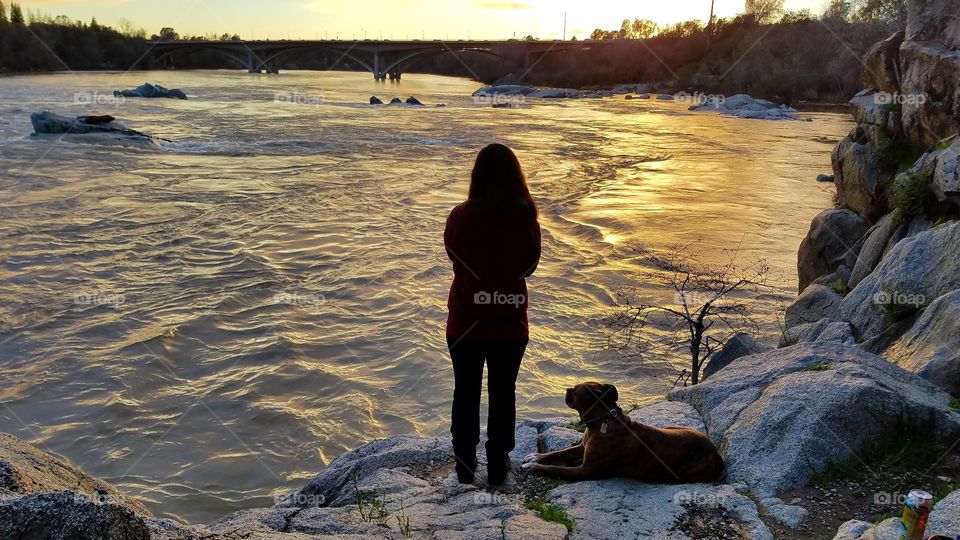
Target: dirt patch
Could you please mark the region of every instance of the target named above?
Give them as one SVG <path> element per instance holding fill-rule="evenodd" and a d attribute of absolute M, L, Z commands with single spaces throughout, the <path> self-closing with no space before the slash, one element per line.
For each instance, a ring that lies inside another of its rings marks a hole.
<path fill-rule="evenodd" d="M 841 524 L 853 518 L 874 524 L 891 517 L 897 517 L 902 513 L 904 498 L 912 489 L 923 489 L 935 495 L 935 501 L 960 487 L 960 449 L 954 449 L 936 463 L 931 463 L 929 469 L 900 470 L 896 467 L 868 470 L 860 477 L 844 479 L 840 478 L 820 482 L 811 486 L 783 493 L 779 497 L 788 504 L 795 504 L 805 508 L 811 513 L 798 530 L 792 530 L 778 524 L 766 516 L 762 517 L 778 539 L 797 540 L 832 538 Z M 939 531 L 927 531 L 931 534 Z"/>
<path fill-rule="evenodd" d="M 680 517 L 672 529 L 681 532 L 694 539 L 737 540 L 750 537 L 750 529 L 730 515 L 728 511 L 718 507 L 714 508 L 697 506 L 692 504 L 683 504 L 687 512 Z"/>

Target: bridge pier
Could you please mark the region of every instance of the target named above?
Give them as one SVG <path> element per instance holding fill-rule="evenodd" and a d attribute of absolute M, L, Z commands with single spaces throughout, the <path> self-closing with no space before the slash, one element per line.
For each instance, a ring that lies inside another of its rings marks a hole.
<path fill-rule="evenodd" d="M 276 61 L 266 62 L 262 62 L 260 58 L 251 51 L 248 51 L 247 56 L 247 62 L 246 62 L 248 73 L 252 74 L 265 72 L 269 74 L 279 74 L 279 70 Z"/>

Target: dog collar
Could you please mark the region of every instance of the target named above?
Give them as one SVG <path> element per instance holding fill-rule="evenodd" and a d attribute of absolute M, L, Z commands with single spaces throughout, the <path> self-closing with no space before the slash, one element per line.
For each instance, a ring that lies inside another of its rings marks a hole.
<path fill-rule="evenodd" d="M 582 424 L 588 428 L 595 428 L 600 425 L 605 423 L 609 420 L 616 418 L 622 414 L 622 408 L 618 407 L 612 409 L 603 415 L 597 418 L 587 421 L 581 420 L 581 424 Z"/>

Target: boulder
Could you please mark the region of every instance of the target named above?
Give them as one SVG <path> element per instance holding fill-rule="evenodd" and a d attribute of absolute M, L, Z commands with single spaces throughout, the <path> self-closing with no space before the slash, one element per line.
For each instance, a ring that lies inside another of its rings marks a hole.
<path fill-rule="evenodd" d="M 808 510 L 800 506 L 787 504 L 777 497 L 767 497 L 760 500 L 760 505 L 764 512 L 775 520 L 791 529 L 798 529 L 809 514 Z"/>
<path fill-rule="evenodd" d="M 369 100 L 369 104 L 372 105 L 381 105 L 384 103 L 383 102 L 379 97 L 375 96 L 371 96 Z"/>
<path fill-rule="evenodd" d="M 700 94 L 689 96 L 683 94 L 684 101 L 693 101 L 697 103 L 688 109 L 694 111 L 716 111 L 726 115 L 744 118 L 775 120 L 804 120 L 796 115 L 797 111 L 789 106 L 783 105 L 778 107 L 775 103 L 766 100 L 754 98 L 745 94 L 738 94 L 722 100 L 716 99 L 706 99 Z"/>
<path fill-rule="evenodd" d="M 721 350 L 713 355 L 709 362 L 703 370 L 702 377 L 702 381 L 727 366 L 738 358 L 766 351 L 773 348 L 756 341 L 753 337 L 746 333 L 738 332 L 731 337 L 723 346 Z"/>
<path fill-rule="evenodd" d="M 543 88 L 535 91 L 529 94 L 528 97 L 537 98 L 549 98 L 553 99 L 560 98 L 575 97 L 577 93 L 575 90 L 562 88 Z"/>
<path fill-rule="evenodd" d="M 150 533 L 143 518 L 126 506 L 112 502 L 100 503 L 89 499 L 86 494 L 74 491 L 64 491 L 55 493 L 37 493 L 9 498 L 0 498 L 0 539 L 33 539 L 66 540 L 93 538 L 115 540 L 150 540 Z"/>
<path fill-rule="evenodd" d="M 863 58 L 864 69 L 861 75 L 864 86 L 870 88 L 892 94 L 900 91 L 900 76 L 899 49 L 904 39 L 904 31 L 898 31 L 885 40 L 874 45 L 870 48 Z"/>
<path fill-rule="evenodd" d="M 412 96 L 411 96 L 406 99 L 406 104 L 410 105 L 419 106 L 423 106 L 423 103 L 421 102 L 416 98 Z"/>
<path fill-rule="evenodd" d="M 955 290 L 938 298 L 931 303 L 909 330 L 883 354 L 887 359 L 910 371 L 914 372 L 955 396 L 960 396 L 960 290 Z"/>
<path fill-rule="evenodd" d="M 851 289 L 855 288 L 866 276 L 870 274 L 879 262 L 891 238 L 898 228 L 898 224 L 894 219 L 892 214 L 886 214 L 867 232 L 861 249 L 847 285 Z"/>
<path fill-rule="evenodd" d="M 927 530 L 928 533 L 935 533 L 944 534 L 952 538 L 960 536 L 960 490 L 951 493 L 935 504 L 928 519 Z"/>
<path fill-rule="evenodd" d="M 786 330 L 781 337 L 778 348 L 788 347 L 800 343 L 815 342 L 839 343 L 852 345 L 856 343 L 853 328 L 849 323 L 825 318 L 816 322 L 797 325 Z"/>
<path fill-rule="evenodd" d="M 815 181 L 820 182 L 827 183 L 831 183 L 835 181 L 835 176 L 831 174 L 818 174 Z"/>
<path fill-rule="evenodd" d="M 510 73 L 505 76 L 493 82 L 491 86 L 516 86 L 523 85 L 523 80 L 514 73 Z"/>
<path fill-rule="evenodd" d="M 960 49 L 960 20 L 957 16 L 957 8 L 955 0 L 906 0 L 907 12 L 906 39 L 913 41 L 934 41 L 953 49 Z"/>
<path fill-rule="evenodd" d="M 671 427 L 683 427 L 696 430 L 702 433 L 706 432 L 703 419 L 695 408 L 686 403 L 658 400 L 641 406 L 635 410 L 628 413 L 629 417 L 635 421 L 651 426 L 660 428 Z"/>
<path fill-rule="evenodd" d="M 878 170 L 874 163 L 875 148 L 864 137 L 858 140 L 852 135 L 841 140 L 832 152 L 831 158 L 837 190 L 838 203 L 843 207 L 850 209 L 870 221 L 876 220 L 887 211 L 887 192 L 893 179 L 892 175 Z"/>
<path fill-rule="evenodd" d="M 937 440 L 951 440 L 960 434 L 960 416 L 950 408 L 950 396 L 926 381 L 881 358 L 852 345 L 814 342 L 740 358 L 735 369 L 722 370 L 703 383 L 673 392 L 667 397 L 692 404 L 704 418 L 708 433 L 717 444 L 727 463 L 729 482 L 744 482 L 761 498 L 807 484 L 815 472 L 850 458 L 868 442 L 884 436 L 897 424 L 923 426 L 924 436 Z"/>
<path fill-rule="evenodd" d="M 93 500 L 100 501 L 108 500 L 126 506 L 143 515 L 150 516 L 150 512 L 140 503 L 102 480 L 88 475 L 64 459 L 39 449 L 8 434 L 0 433 L 0 497 L 57 492 L 74 491 L 78 496 L 82 494 Z"/>
<path fill-rule="evenodd" d="M 488 86 L 480 88 L 473 93 L 473 97 L 482 96 L 488 97 L 493 96 L 525 96 L 533 93 L 538 90 L 536 87 L 527 85 L 498 85 L 496 86 Z"/>
<path fill-rule="evenodd" d="M 928 519 L 925 536 L 940 534 L 952 538 L 960 536 L 960 491 L 954 491 L 935 504 Z M 841 526 L 833 540 L 898 540 L 899 534 L 900 518 L 894 517 L 885 520 L 876 525 L 858 520 L 852 520 L 845 523 Z"/>
<path fill-rule="evenodd" d="M 940 140 L 960 132 L 960 52 L 950 49 L 938 41 L 914 41 L 907 39 L 900 48 L 901 63 L 904 69 L 902 83 L 903 101 L 901 119 L 904 133 L 912 143 L 927 147 L 933 146 Z"/>
<path fill-rule="evenodd" d="M 94 117 L 86 116 L 71 118 L 59 115 L 48 111 L 31 114 L 31 121 L 34 131 L 33 136 L 50 134 L 69 135 L 81 135 L 102 134 L 114 136 L 124 139 L 153 145 L 157 145 L 157 140 L 143 133 L 130 129 L 110 116 L 98 116 Z"/>
<path fill-rule="evenodd" d="M 840 305 L 840 319 L 855 325 L 862 339 L 867 340 L 879 335 L 894 322 L 900 313 L 907 314 L 912 310 L 920 309 L 942 295 L 960 288 L 960 259 L 957 255 L 957 247 L 960 243 L 960 221 L 953 221 L 905 239 L 893 246 L 880 263 L 858 286 L 846 295 Z"/>
<path fill-rule="evenodd" d="M 555 451 L 575 444 L 582 440 L 583 434 L 578 431 L 562 426 L 559 425 L 546 428 L 543 432 L 543 451 L 548 452 Z"/>
<path fill-rule="evenodd" d="M 802 324 L 813 323 L 825 319 L 836 319 L 842 297 L 832 289 L 826 286 L 813 283 L 805 288 L 798 297 L 785 311 L 785 322 L 787 330 Z"/>
<path fill-rule="evenodd" d="M 155 85 L 146 83 L 136 88 L 114 91 L 114 95 L 120 97 L 149 98 L 165 98 L 186 100 L 187 96 L 182 90 L 176 89 L 168 89 L 160 85 Z"/>
<path fill-rule="evenodd" d="M 799 292 L 803 292 L 811 282 L 817 278 L 835 271 L 841 266 L 852 268 L 855 264 L 858 255 L 862 238 L 867 228 L 866 222 L 856 213 L 850 210 L 827 209 L 816 216 L 805 239 L 801 243 L 798 255 Z"/>
<path fill-rule="evenodd" d="M 960 137 L 954 137 L 951 143 L 947 141 L 948 146 L 936 152 L 937 154 L 931 182 L 931 187 L 939 200 L 944 201 L 952 201 L 955 205 L 960 206 Z"/>
<path fill-rule="evenodd" d="M 851 520 L 842 524 L 839 528 L 833 540 L 858 540 L 860 537 L 875 526 L 871 523 L 859 520 Z"/>
<path fill-rule="evenodd" d="M 370 443 L 340 456 L 330 463 L 327 468 L 311 480 L 307 485 L 286 497 L 280 506 L 325 506 L 329 501 L 334 499 L 351 480 L 354 475 L 364 478 L 381 469 L 402 467 L 415 463 L 426 464 L 452 461 L 452 445 L 449 438 L 420 438 L 409 436 L 395 436 Z"/>

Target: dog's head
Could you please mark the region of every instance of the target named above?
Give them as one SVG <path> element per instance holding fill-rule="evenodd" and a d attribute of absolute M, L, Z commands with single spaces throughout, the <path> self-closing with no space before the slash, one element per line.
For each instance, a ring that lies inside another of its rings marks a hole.
<path fill-rule="evenodd" d="M 594 382 L 584 382 L 566 390 L 565 402 L 567 406 L 578 411 L 581 417 L 586 413 L 592 409 L 594 413 L 601 411 L 607 411 L 617 407 L 618 393 L 616 387 L 613 385 Z"/>

